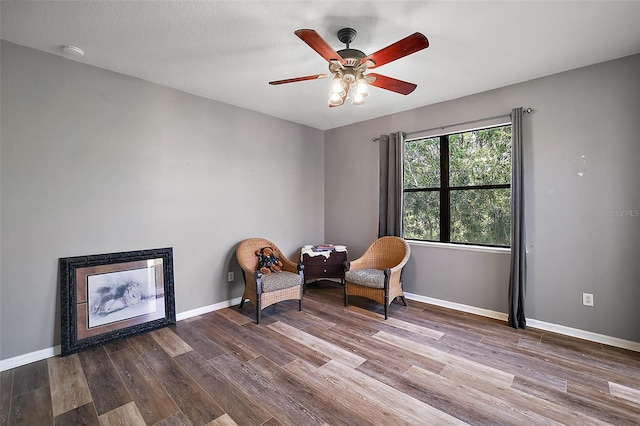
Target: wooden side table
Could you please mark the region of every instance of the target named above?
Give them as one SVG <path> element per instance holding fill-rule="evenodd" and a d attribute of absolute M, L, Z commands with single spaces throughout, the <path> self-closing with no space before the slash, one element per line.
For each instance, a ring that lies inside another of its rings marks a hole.
<path fill-rule="evenodd" d="M 333 278 L 344 279 L 344 264 L 347 260 L 347 251 L 338 251 L 334 250 L 317 253 L 310 252 L 303 249 L 302 253 L 301 260 L 305 268 L 304 271 L 305 281 L 310 280 Z"/>

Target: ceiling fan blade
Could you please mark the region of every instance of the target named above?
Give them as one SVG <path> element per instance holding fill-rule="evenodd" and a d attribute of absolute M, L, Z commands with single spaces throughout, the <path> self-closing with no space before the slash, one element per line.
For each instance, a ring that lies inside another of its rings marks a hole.
<path fill-rule="evenodd" d="M 361 64 L 367 61 L 372 61 L 373 65 L 369 64 L 368 68 L 378 67 L 426 48 L 429 46 L 428 39 L 422 34 L 417 32 L 390 45 L 374 53 L 367 56 L 361 60 Z"/>
<path fill-rule="evenodd" d="M 407 95 L 414 91 L 418 86 L 415 84 L 400 80 L 382 75 L 374 73 L 370 73 L 365 76 L 368 83 L 373 86 L 398 93 L 405 95 Z"/>
<path fill-rule="evenodd" d="M 344 60 L 315 30 L 309 29 L 299 29 L 294 32 L 298 37 L 329 62 L 333 61 L 337 61 L 344 65 Z"/>
<path fill-rule="evenodd" d="M 311 80 L 324 78 L 329 77 L 329 74 L 315 74 L 317 75 L 313 75 L 301 77 L 286 79 L 274 81 L 269 82 L 270 85 L 277 85 L 295 82 Z"/>

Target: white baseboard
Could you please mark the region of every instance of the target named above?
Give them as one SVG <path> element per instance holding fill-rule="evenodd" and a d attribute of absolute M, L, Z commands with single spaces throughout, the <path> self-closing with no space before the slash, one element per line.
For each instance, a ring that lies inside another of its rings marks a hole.
<path fill-rule="evenodd" d="M 615 347 L 631 350 L 636 352 L 640 352 L 640 343 L 587 331 L 556 324 L 545 322 L 530 318 L 526 318 L 527 327 L 533 328 L 591 341 Z M 412 300 L 444 307 L 504 321 L 508 321 L 508 314 L 504 313 L 438 299 L 418 295 L 409 293 L 405 293 L 405 297 Z"/>
<path fill-rule="evenodd" d="M 176 314 L 176 320 L 179 321 L 193 317 L 211 312 L 222 309 L 239 304 L 241 300 L 241 297 L 236 298 L 214 304 L 191 310 Z"/>
<path fill-rule="evenodd" d="M 24 365 L 59 355 L 61 352 L 61 346 L 59 345 L 54 347 L 32 352 L 3 360 L 0 360 L 0 371 L 4 371 Z M 176 314 L 176 321 L 180 321 L 189 318 L 204 314 L 235 305 L 240 303 L 241 298 L 239 297 L 233 299 L 199 308 L 183 312 Z"/>
<path fill-rule="evenodd" d="M 414 300 L 425 303 L 448 308 L 460 311 L 500 320 L 503 321 L 508 321 L 508 315 L 504 313 L 457 303 L 409 293 L 405 292 L 405 297 L 411 300 Z"/>
<path fill-rule="evenodd" d="M 57 346 L 50 348 L 40 350 L 10 358 L 4 360 L 0 360 L 0 371 L 4 371 L 34 362 L 38 361 L 55 356 L 59 355 L 61 352 L 61 346 L 57 344 Z"/>
<path fill-rule="evenodd" d="M 527 318 L 527 326 L 538 329 L 596 342 L 633 351 L 640 352 L 640 343 L 560 325 Z M 405 293 L 405 297 L 412 300 L 474 314 L 507 322 L 508 318 L 506 313 L 471 306 L 429 297 L 409 293 Z M 0 361 L 0 371 L 4 371 L 61 354 L 61 349 L 59 345 L 54 347 L 33 352 Z M 238 304 L 242 298 L 238 297 L 233 299 L 176 314 L 176 320 L 178 321 L 201 315 Z"/>
<path fill-rule="evenodd" d="M 640 352 L 640 343 L 605 335 L 565 326 L 527 318 L 526 321 L 527 326 L 530 327 L 569 336 L 591 341 L 607 345 L 626 349 L 637 352 Z"/>

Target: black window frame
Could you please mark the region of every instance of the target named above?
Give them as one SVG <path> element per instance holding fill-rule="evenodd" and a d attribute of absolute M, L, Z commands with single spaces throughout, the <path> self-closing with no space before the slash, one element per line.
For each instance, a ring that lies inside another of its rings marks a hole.
<path fill-rule="evenodd" d="M 512 126 L 511 122 L 467 130 L 455 131 L 446 134 L 416 138 L 412 138 L 403 142 L 414 141 L 420 139 L 432 139 L 439 138 L 440 144 L 440 187 L 414 188 L 404 188 L 404 171 L 402 181 L 402 196 L 404 201 L 406 192 L 407 193 L 416 192 L 439 192 L 440 206 L 440 227 L 439 240 L 435 240 L 408 238 L 411 241 L 421 241 L 454 244 L 465 246 L 474 246 L 504 248 L 510 248 L 510 245 L 491 244 L 472 242 L 463 242 L 451 241 L 451 191 L 457 191 L 474 190 L 511 189 L 511 183 L 505 184 L 472 185 L 466 186 L 450 186 L 449 165 L 450 156 L 449 149 L 449 136 L 454 135 L 501 127 Z M 405 217 L 404 202 L 401 213 L 403 222 Z M 402 162 L 406 161 L 403 149 Z"/>

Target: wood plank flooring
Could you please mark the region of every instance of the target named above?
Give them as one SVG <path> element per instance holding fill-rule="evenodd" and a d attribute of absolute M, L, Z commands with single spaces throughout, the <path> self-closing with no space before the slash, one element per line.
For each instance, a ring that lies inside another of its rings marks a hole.
<path fill-rule="evenodd" d="M 578 425 L 640 425 L 640 354 L 533 329 L 513 330 L 502 322 L 412 301 L 391 304 L 389 321 L 382 318 L 382 306 L 353 296 L 350 307 L 343 307 L 341 286 L 324 280 L 307 286 L 301 313 L 294 302 L 280 303 L 263 311 L 260 325 L 254 324 L 255 309 L 248 303 L 240 313 L 236 306 L 182 321 L 177 325 L 99 347 L 63 358 L 54 357 L 0 373 L 0 426 L 21 425 L 438 425 L 522 425 L 555 424 Z"/>

